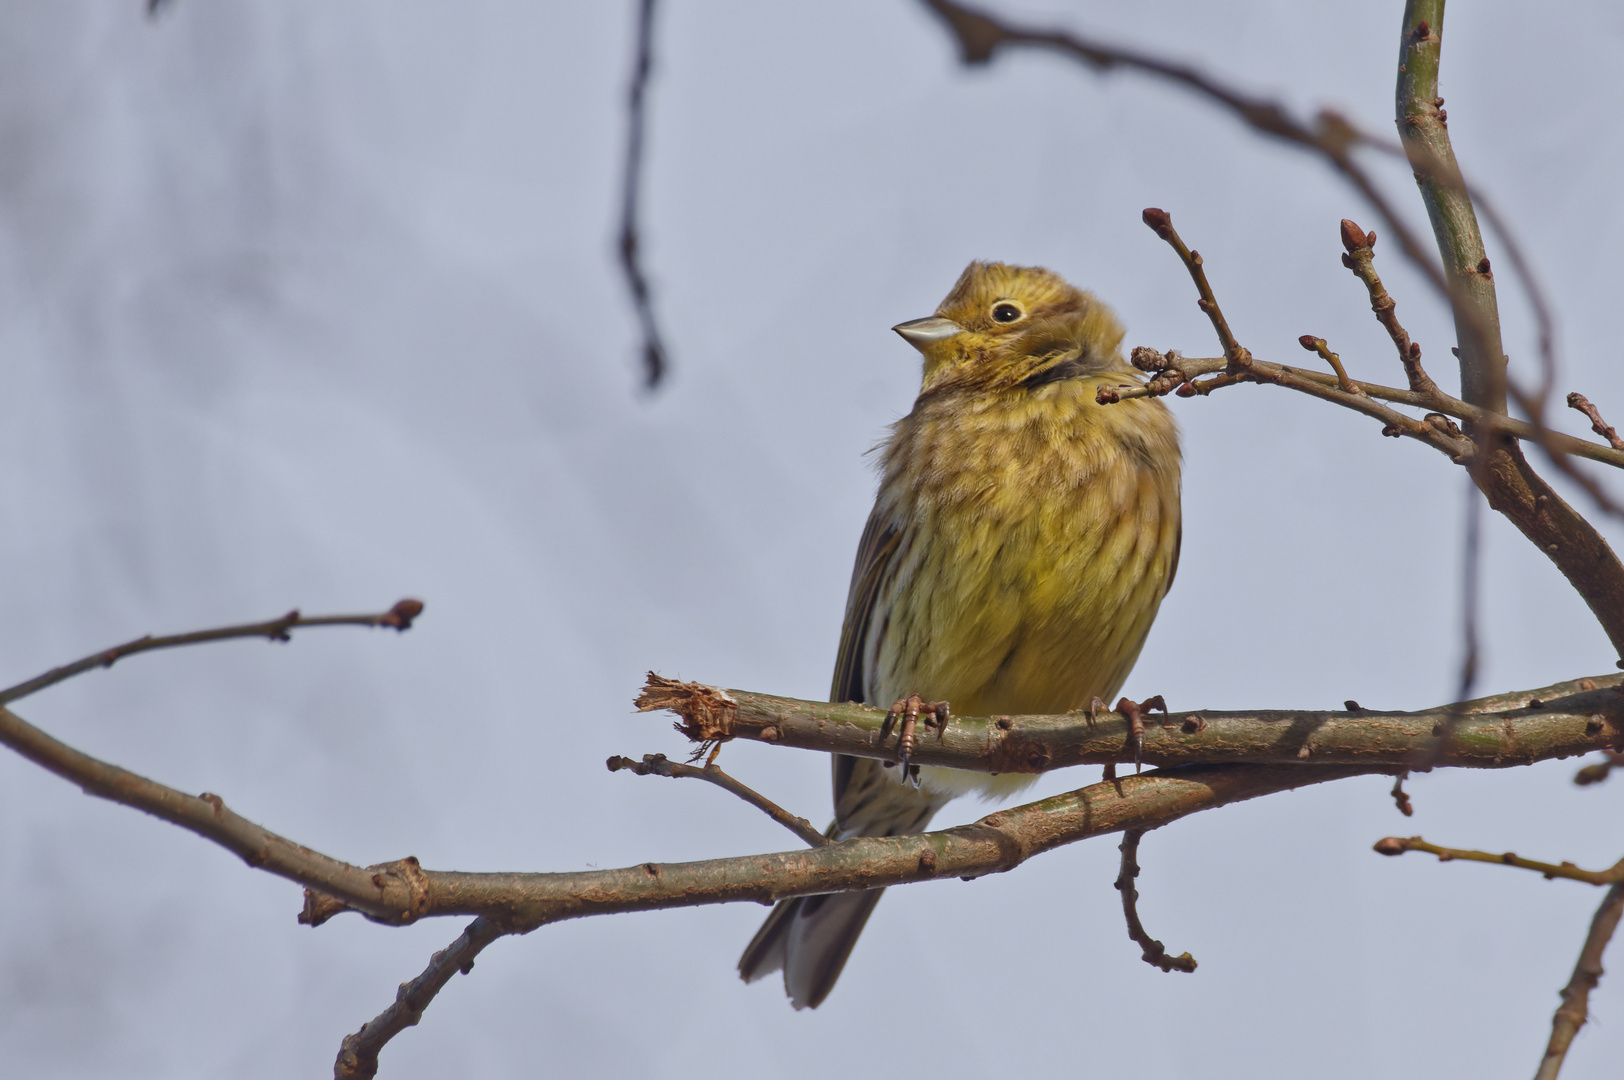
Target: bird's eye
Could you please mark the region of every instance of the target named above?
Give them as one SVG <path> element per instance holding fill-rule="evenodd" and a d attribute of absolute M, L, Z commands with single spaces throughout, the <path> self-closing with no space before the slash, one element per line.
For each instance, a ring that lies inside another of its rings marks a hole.
<path fill-rule="evenodd" d="M 1011 302 L 1000 302 L 992 308 L 991 315 L 994 321 L 1005 324 L 1011 323 L 1021 318 L 1023 314 L 1021 308 Z"/>

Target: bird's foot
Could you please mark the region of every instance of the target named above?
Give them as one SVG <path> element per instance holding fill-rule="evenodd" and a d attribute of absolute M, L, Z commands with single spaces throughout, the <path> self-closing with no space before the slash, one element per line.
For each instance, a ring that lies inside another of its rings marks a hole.
<path fill-rule="evenodd" d="M 927 728 L 936 728 L 939 738 L 944 736 L 951 715 L 948 701 L 931 702 L 914 693 L 905 698 L 897 700 L 888 711 L 880 733 L 881 744 L 888 737 L 892 726 L 900 721 L 898 756 L 906 779 L 918 784 L 918 767 L 909 764 L 914 752 L 916 727 L 922 715 Z"/>
<path fill-rule="evenodd" d="M 1144 714 L 1154 710 L 1167 711 L 1165 700 L 1161 695 L 1155 695 L 1139 703 L 1125 697 L 1120 699 L 1114 711 L 1122 715 L 1129 723 L 1129 741 L 1132 747 L 1136 774 L 1140 771 L 1145 729 Z"/>

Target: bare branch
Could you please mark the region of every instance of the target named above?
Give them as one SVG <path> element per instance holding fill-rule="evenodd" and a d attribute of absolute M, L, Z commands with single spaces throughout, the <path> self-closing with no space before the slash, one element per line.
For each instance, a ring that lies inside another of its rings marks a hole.
<path fill-rule="evenodd" d="M 1471 198 L 1459 175 L 1437 89 L 1444 0 L 1408 0 L 1403 18 L 1396 98 L 1396 121 L 1402 145 L 1417 171 L 1417 180 L 1448 277 L 1448 292 L 1455 317 L 1463 399 L 1498 414 L 1506 413 L 1507 385 L 1495 285 Z M 1494 509 L 1503 514 L 1554 563 L 1584 599 L 1616 648 L 1624 657 L 1624 566 L 1592 525 L 1570 507 L 1528 464 L 1518 443 L 1501 435 L 1502 424 L 1491 422 L 1468 430 L 1485 451 L 1471 462 L 1471 475 Z M 1605 509 L 1619 510 L 1600 488 L 1552 450 L 1548 439 L 1540 438 L 1555 463 L 1589 491 Z M 1526 403 L 1537 428 L 1543 428 L 1539 402 Z"/>
<path fill-rule="evenodd" d="M 455 973 L 469 974 L 480 951 L 506 933 L 491 920 L 481 917 L 474 920 L 452 944 L 433 954 L 427 968 L 416 979 L 400 985 L 394 1003 L 355 1033 L 344 1039 L 334 1067 L 334 1080 L 368 1080 L 377 1074 L 379 1051 L 397 1034 L 420 1021 L 424 1010 Z"/>
<path fill-rule="evenodd" d="M 1606 870 L 1598 871 L 1583 870 L 1570 862 L 1553 864 L 1527 859 L 1510 852 L 1494 853 L 1478 850 L 1440 847 L 1417 836 L 1408 838 L 1386 837 L 1376 843 L 1373 849 L 1382 855 L 1395 856 L 1408 851 L 1418 851 L 1435 855 L 1442 862 L 1458 860 L 1472 861 L 1511 866 L 1538 872 L 1548 880 L 1559 878 L 1579 881 L 1594 885 L 1613 885 L 1624 881 L 1624 859 Z"/>
<path fill-rule="evenodd" d="M 610 772 L 628 770 L 638 775 L 656 775 L 676 778 L 689 777 L 704 780 L 728 791 L 761 810 L 811 847 L 820 847 L 829 843 L 830 839 L 815 829 L 805 818 L 794 815 L 735 779 L 713 764 L 700 767 L 673 762 L 661 754 L 644 755 L 641 762 L 619 756 L 610 757 L 606 763 Z"/>
<path fill-rule="evenodd" d="M 1178 711 L 1143 725 L 1143 762 L 1164 767 L 1197 763 L 1359 764 L 1398 769 L 1412 767 L 1414 754 L 1431 751 L 1439 728 L 1455 715 L 1461 720 L 1441 765 L 1496 768 L 1585 753 L 1624 742 L 1624 696 L 1617 691 L 1624 677 L 1614 674 L 1413 712 L 1374 710 Z M 669 709 L 682 717 L 676 728 L 693 740 L 749 739 L 785 746 L 883 759 L 896 757 L 896 737 L 885 735 L 885 711 L 862 705 L 807 701 L 668 679 L 653 674 L 636 704 L 641 711 Z M 1079 712 L 1047 716 L 952 717 L 944 730 L 915 744 L 915 762 L 983 772 L 1043 772 L 1075 765 L 1134 761 L 1132 721 L 1118 714 Z"/>
<path fill-rule="evenodd" d="M 1621 439 L 1613 427 L 1605 423 L 1596 406 L 1582 394 L 1575 392 L 1568 394 L 1566 400 L 1569 407 L 1583 413 L 1591 422 L 1593 432 L 1606 439 L 1615 450 L 1624 450 L 1624 439 Z"/>
<path fill-rule="evenodd" d="M 413 874 L 415 859 L 387 867 L 363 868 L 336 860 L 279 836 L 229 810 L 217 794 L 193 796 L 81 753 L 30 725 L 8 709 L 0 708 L 0 742 L 50 771 L 80 786 L 86 793 L 139 809 L 210 839 L 243 858 L 248 865 L 320 889 L 376 921 L 400 924 L 412 922 L 419 889 Z"/>
<path fill-rule="evenodd" d="M 1097 399 L 1104 404 L 1140 397 L 1162 396 L 1199 377 L 1227 370 L 1228 361 L 1221 357 L 1186 357 L 1174 352 L 1163 353 L 1141 346 L 1132 350 L 1132 365 L 1153 375 L 1146 384 L 1102 387 Z M 1466 421 L 1492 422 L 1504 433 L 1517 438 L 1537 441 L 1542 437 L 1532 424 L 1517 419 L 1495 415 L 1439 391 L 1435 394 L 1397 388 L 1361 381 L 1358 385 L 1370 398 L 1421 408 Z M 1246 381 L 1297 389 L 1304 381 L 1328 389 L 1340 389 L 1334 375 L 1266 361 L 1253 356 L 1252 365 L 1256 378 Z M 1624 451 L 1550 430 L 1544 435 L 1553 451 L 1624 468 Z M 1312 395 L 1339 405 L 1346 404 L 1342 398 L 1316 392 Z"/>
<path fill-rule="evenodd" d="M 1561 992 L 1562 1003 L 1553 1016 L 1552 1033 L 1534 1080 L 1556 1080 L 1572 1041 L 1588 1018 L 1588 996 L 1598 983 L 1603 972 L 1602 957 L 1624 913 L 1624 883 L 1614 883 L 1593 917 L 1590 928 L 1569 982 Z"/>
<path fill-rule="evenodd" d="M 1172 226 L 1170 216 L 1167 212 L 1158 208 L 1147 208 L 1142 213 L 1143 222 L 1173 248 L 1183 262 L 1199 293 L 1198 306 L 1208 317 L 1224 351 L 1231 375 L 1240 376 L 1250 365 L 1251 353 L 1235 339 L 1206 276 L 1201 255 L 1187 247 Z"/>
<path fill-rule="evenodd" d="M 1444 418 L 1418 421 L 1382 404 L 1347 380 L 1345 375 L 1329 384 L 1320 380 L 1300 378 L 1296 372 L 1281 365 L 1262 365 L 1234 338 L 1206 278 L 1203 259 L 1183 242 L 1166 211 L 1152 207 L 1143 211 L 1144 222 L 1177 252 L 1200 292 L 1199 306 L 1207 313 L 1225 351 L 1225 369 L 1211 379 L 1185 382 L 1176 392 L 1182 396 L 1200 394 L 1241 381 L 1267 381 L 1327 400 L 1383 421 L 1383 434 L 1408 436 L 1431 445 L 1459 463 L 1473 459 L 1475 445 Z M 1096 393 L 1097 400 L 1105 405 L 1124 396 L 1114 388 L 1102 386 Z M 1150 360 L 1136 350 L 1135 363 L 1143 367 Z M 1189 372 L 1180 368 L 1180 373 L 1189 380 Z M 1162 376 L 1161 385 L 1171 380 Z"/>
<path fill-rule="evenodd" d="M 652 68 L 653 31 L 655 0 L 639 0 L 637 52 L 628 99 L 628 124 L 622 195 L 622 217 L 619 241 L 620 260 L 634 304 L 642 334 L 645 387 L 652 390 L 658 387 L 668 370 L 668 359 L 654 311 L 651 290 L 641 265 L 639 223 L 640 193 L 643 167 L 647 85 Z"/>
<path fill-rule="evenodd" d="M 1161 770 L 1092 785 L 1026 805 L 998 811 L 968 825 L 928 833 L 848 839 L 811 849 L 679 863 L 646 863 L 626 868 L 565 873 L 470 873 L 424 870 L 419 916 L 487 915 L 504 929 L 522 933 L 556 921 L 623 912 L 742 902 L 771 903 L 786 897 L 864 890 L 949 877 L 972 878 L 1011 870 L 1032 857 L 1056 847 L 1129 829 L 1151 830 L 1198 811 L 1287 790 L 1391 769 L 1367 765 L 1281 766 L 1236 765 Z"/>
<path fill-rule="evenodd" d="M 1143 830 L 1130 830 L 1125 833 L 1119 849 L 1122 853 L 1121 868 L 1114 887 L 1121 893 L 1124 914 L 1130 939 L 1141 946 L 1143 961 L 1165 972 L 1179 971 L 1191 974 L 1198 966 L 1192 955 L 1187 951 L 1176 957 L 1169 956 L 1163 943 L 1152 938 L 1144 928 L 1137 912 L 1138 894 L 1134 883 L 1141 870 L 1135 858 L 1143 834 Z"/>
<path fill-rule="evenodd" d="M 1315 352 L 1331 366 L 1335 374 L 1338 387 L 1345 394 L 1364 395 L 1363 389 L 1348 376 L 1338 354 L 1331 352 L 1325 339 L 1303 334 L 1299 339 L 1299 344 L 1308 351 Z"/>
<path fill-rule="evenodd" d="M 1373 266 L 1373 250 L 1377 235 L 1373 232 L 1365 233 L 1353 220 L 1341 219 L 1340 236 L 1345 249 L 1342 262 L 1366 287 L 1372 310 L 1395 344 L 1411 391 L 1423 397 L 1428 407 L 1438 407 L 1434 399 L 1442 399 L 1442 392 L 1421 366 L 1421 347 L 1414 342 L 1396 317 L 1396 303 L 1386 290 Z"/>
<path fill-rule="evenodd" d="M 241 638 L 260 637 L 283 642 L 290 640 L 290 631 L 297 628 L 340 625 L 391 628 L 401 632 L 410 628 L 413 621 L 424 609 L 423 602 L 413 599 L 402 599 L 386 612 L 376 614 L 304 617 L 296 610 L 273 620 L 158 637 L 149 635 L 109 648 L 0 691 L 0 705 L 5 705 L 95 668 L 107 668 L 124 657 L 148 651 Z"/>

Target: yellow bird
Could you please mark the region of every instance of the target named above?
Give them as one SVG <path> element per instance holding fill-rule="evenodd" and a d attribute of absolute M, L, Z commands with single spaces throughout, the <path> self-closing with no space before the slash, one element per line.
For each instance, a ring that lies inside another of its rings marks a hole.
<path fill-rule="evenodd" d="M 1095 401 L 1098 386 L 1139 380 L 1118 351 L 1124 330 L 1103 303 L 1046 269 L 973 262 L 935 313 L 893 328 L 924 355 L 922 388 L 911 412 L 894 425 L 882 448 L 879 492 L 857 551 L 830 699 L 888 706 L 916 694 L 966 715 L 1061 713 L 1111 698 L 1126 680 L 1175 573 L 1180 547 L 1180 455 L 1176 425 L 1161 401 L 1142 397 L 1102 406 Z M 1026 774 L 995 775 L 837 755 L 833 758 L 834 838 L 922 832 L 936 812 L 958 794 L 1007 797 L 1036 779 Z M 882 890 L 792 898 L 779 903 L 745 951 L 738 967 L 747 982 L 781 969 L 794 1007 L 817 1007 L 831 990 Z"/>

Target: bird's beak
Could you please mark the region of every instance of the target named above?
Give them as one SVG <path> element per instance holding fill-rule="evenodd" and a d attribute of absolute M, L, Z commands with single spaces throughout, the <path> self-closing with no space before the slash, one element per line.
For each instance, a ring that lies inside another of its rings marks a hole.
<path fill-rule="evenodd" d="M 924 352 L 934 343 L 947 339 L 963 332 L 963 327 L 951 320 L 940 316 L 932 316 L 903 323 L 891 328 L 917 349 Z"/>

